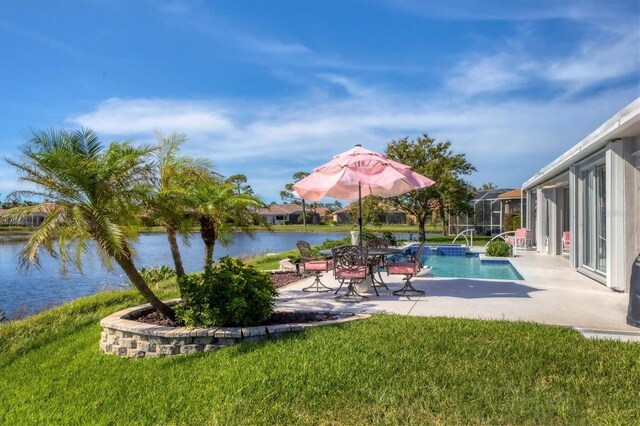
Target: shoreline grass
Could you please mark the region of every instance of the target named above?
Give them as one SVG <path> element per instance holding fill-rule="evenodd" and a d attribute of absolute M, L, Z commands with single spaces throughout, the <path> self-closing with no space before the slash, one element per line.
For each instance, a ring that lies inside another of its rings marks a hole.
<path fill-rule="evenodd" d="M 315 328 L 277 340 L 244 344 L 210 353 L 159 359 L 123 359 L 101 353 L 97 345 L 100 337 L 99 319 L 126 306 L 142 303 L 133 290 L 90 295 L 25 320 L 0 326 L 0 424 L 304 424 L 594 424 L 637 424 L 640 419 L 636 396 L 640 375 L 640 345 L 620 342 L 587 340 L 569 328 L 518 322 L 409 317 L 383 314 L 345 325 Z M 171 283 L 163 286 L 164 297 L 170 297 L 175 288 Z"/>

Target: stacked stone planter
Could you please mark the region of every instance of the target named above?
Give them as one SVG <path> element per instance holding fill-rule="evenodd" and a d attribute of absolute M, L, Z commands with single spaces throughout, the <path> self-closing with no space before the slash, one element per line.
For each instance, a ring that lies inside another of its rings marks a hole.
<path fill-rule="evenodd" d="M 101 336 L 100 347 L 104 352 L 124 357 L 162 357 L 214 350 L 239 343 L 279 337 L 287 333 L 299 331 L 309 327 L 338 324 L 368 317 L 368 315 L 345 313 L 337 313 L 338 319 L 311 323 L 301 323 L 246 327 L 189 328 L 183 327 L 168 327 L 142 323 L 134 320 L 153 310 L 152 306 L 147 304 L 117 312 L 100 321 L 103 330 Z M 179 300 L 172 300 L 167 303 L 174 304 Z"/>

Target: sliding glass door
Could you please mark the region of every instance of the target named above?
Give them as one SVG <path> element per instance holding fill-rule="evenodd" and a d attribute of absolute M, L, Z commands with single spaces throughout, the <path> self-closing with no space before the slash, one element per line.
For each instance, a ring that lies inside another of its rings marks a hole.
<path fill-rule="evenodd" d="M 606 172 L 605 165 L 598 165 L 590 168 L 582 173 L 584 193 L 583 204 L 583 249 L 582 258 L 584 267 L 591 270 L 606 273 Z"/>

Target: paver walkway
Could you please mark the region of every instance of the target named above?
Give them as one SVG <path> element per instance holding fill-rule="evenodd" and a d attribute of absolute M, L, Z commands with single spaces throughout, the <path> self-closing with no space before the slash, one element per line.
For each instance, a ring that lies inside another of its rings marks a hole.
<path fill-rule="evenodd" d="M 617 293 L 569 268 L 568 260 L 560 256 L 549 256 L 527 251 L 510 260 L 525 280 L 491 280 L 438 278 L 430 276 L 413 280 L 415 287 L 426 292 L 425 296 L 408 298 L 384 294 L 378 297 L 371 293 L 368 300 L 358 303 L 335 302 L 333 292 L 323 293 L 306 293 L 301 290 L 312 282 L 313 278 L 309 278 L 281 289 L 277 307 L 296 309 L 372 313 L 384 312 L 405 315 L 461 317 L 465 318 L 519 320 L 550 324 L 596 329 L 640 332 L 638 328 L 626 324 L 628 294 Z M 383 271 L 383 277 L 393 291 L 401 287 L 401 276 L 388 276 Z M 322 282 L 336 290 L 339 285 L 330 272 L 322 276 Z"/>

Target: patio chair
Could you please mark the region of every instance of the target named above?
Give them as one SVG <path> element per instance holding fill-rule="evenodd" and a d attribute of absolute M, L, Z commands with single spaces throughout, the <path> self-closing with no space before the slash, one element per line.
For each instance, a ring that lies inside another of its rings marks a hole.
<path fill-rule="evenodd" d="M 334 276 L 340 282 L 340 286 L 335 293 L 336 295 L 342 287 L 345 281 L 349 281 L 346 293 L 335 298 L 337 301 L 352 302 L 359 302 L 363 300 L 368 300 L 367 296 L 362 295 L 355 290 L 354 283 L 362 282 L 366 280 L 369 270 L 369 266 L 367 262 L 368 256 L 368 251 L 366 247 L 363 247 L 346 245 L 333 248 L 333 260 Z"/>
<path fill-rule="evenodd" d="M 562 234 L 562 249 L 563 253 L 567 253 L 570 251 L 571 245 L 570 236 L 570 232 L 565 230 Z"/>
<path fill-rule="evenodd" d="M 370 255 L 368 259 L 368 263 L 372 280 L 372 286 L 377 296 L 380 296 L 376 287 L 383 287 L 387 290 L 389 290 L 381 275 L 381 270 L 386 267 L 385 256 L 383 255 L 374 256 Z M 387 239 L 375 237 L 365 241 L 365 246 L 370 249 L 373 248 L 389 248 L 389 242 Z M 374 273 L 377 273 L 378 277 L 376 280 Z"/>
<path fill-rule="evenodd" d="M 308 292 L 314 291 L 317 292 L 323 292 L 332 291 L 333 289 L 323 284 L 320 280 L 320 276 L 321 272 L 328 272 L 332 267 L 332 261 L 321 257 L 314 256 L 310 246 L 308 242 L 301 240 L 296 243 L 302 258 L 301 262 L 303 266 L 304 272 L 315 276 L 315 280 L 310 286 L 303 288 L 303 291 Z"/>
<path fill-rule="evenodd" d="M 515 235 L 505 237 L 505 241 L 509 244 L 518 248 L 526 249 L 532 247 L 533 235 L 533 231 L 525 228 L 520 228 L 515 231 Z"/>
<path fill-rule="evenodd" d="M 422 261 L 422 255 L 425 243 L 423 242 L 413 256 L 413 262 L 405 262 L 391 263 L 387 265 L 387 275 L 404 275 L 405 285 L 400 289 L 393 292 L 394 295 L 401 296 L 420 296 L 425 294 L 424 291 L 415 289 L 411 283 L 411 278 L 420 273 L 423 266 Z"/>

